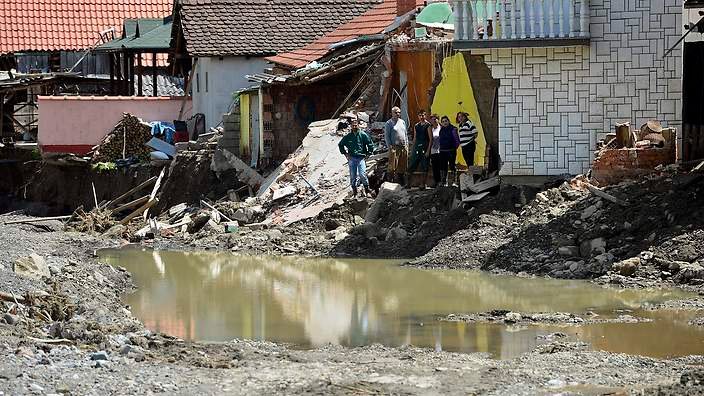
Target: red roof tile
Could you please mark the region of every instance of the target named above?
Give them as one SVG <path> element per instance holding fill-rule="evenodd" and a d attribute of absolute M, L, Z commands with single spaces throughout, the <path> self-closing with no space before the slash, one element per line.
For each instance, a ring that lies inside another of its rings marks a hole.
<path fill-rule="evenodd" d="M 381 33 L 389 26 L 393 24 L 398 14 L 397 9 L 398 0 L 385 0 L 371 9 L 347 23 L 340 26 L 335 30 L 327 34 L 303 48 L 265 58 L 274 63 L 293 68 L 299 68 L 303 67 L 309 63 L 319 59 L 326 55 L 330 50 L 330 45 L 354 39 L 361 36 L 372 35 Z M 420 7 L 424 4 L 424 0 L 416 0 L 416 5 Z"/>
<path fill-rule="evenodd" d="M 125 18 L 157 18 L 171 15 L 173 0 L 0 0 L 0 54 L 27 51 L 83 50 L 92 47 L 99 38 L 99 33 L 111 27 L 116 28 L 116 37 L 121 34 L 122 25 Z"/>

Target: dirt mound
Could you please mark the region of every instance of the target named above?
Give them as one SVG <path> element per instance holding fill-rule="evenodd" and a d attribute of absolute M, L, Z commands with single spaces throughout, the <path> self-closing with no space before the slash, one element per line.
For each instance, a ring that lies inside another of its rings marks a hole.
<path fill-rule="evenodd" d="M 469 267 L 546 275 L 562 278 L 595 278 L 612 271 L 622 276 L 638 276 L 646 278 L 669 279 L 679 283 L 698 283 L 704 276 L 701 266 L 704 259 L 704 233 L 701 229 L 704 224 L 704 175 L 678 174 L 645 178 L 639 181 L 624 182 L 605 191 L 626 202 L 625 206 L 617 204 L 586 191 L 576 189 L 567 183 L 540 193 L 516 215 L 503 211 L 494 211 L 480 216 L 466 229 L 458 232 L 441 241 L 430 253 L 411 263 L 426 266 Z"/>
<path fill-rule="evenodd" d="M 455 188 L 448 187 L 429 190 L 423 190 L 407 193 L 403 192 L 402 196 L 376 203 L 378 206 L 374 221 L 368 221 L 350 230 L 350 235 L 335 246 L 330 254 L 340 256 L 352 255 L 366 257 L 415 257 L 429 251 L 440 239 L 466 227 L 475 212 L 469 212 L 461 206 L 457 197 L 459 191 Z"/>

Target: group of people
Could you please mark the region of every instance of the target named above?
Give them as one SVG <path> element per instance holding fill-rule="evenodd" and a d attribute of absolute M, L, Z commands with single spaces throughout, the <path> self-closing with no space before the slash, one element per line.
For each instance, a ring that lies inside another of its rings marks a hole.
<path fill-rule="evenodd" d="M 465 112 L 458 112 L 455 119 L 457 125 L 453 125 L 447 115 L 440 117 L 436 114 L 428 115 L 425 110 L 418 111 L 418 121 L 409 132 L 406 122 L 401 118 L 401 109 L 395 106 L 392 110 L 392 116 L 384 125 L 384 139 L 389 151 L 389 161 L 387 173 L 395 181 L 406 184 L 406 175 L 418 172 L 425 176 L 431 168 L 435 186 L 454 184 L 457 176 L 456 161 L 457 150 L 461 148 L 467 166 L 473 165 L 474 156 L 478 131 Z M 358 127 L 357 122 L 354 118 L 351 122 L 351 132 L 344 136 L 339 145 L 340 152 L 347 157 L 350 171 L 350 178 L 353 194 L 357 196 L 357 187 L 361 184 L 364 188 L 364 193 L 369 194 L 369 184 L 366 174 L 365 158 L 373 153 L 374 145 L 370 136 Z"/>

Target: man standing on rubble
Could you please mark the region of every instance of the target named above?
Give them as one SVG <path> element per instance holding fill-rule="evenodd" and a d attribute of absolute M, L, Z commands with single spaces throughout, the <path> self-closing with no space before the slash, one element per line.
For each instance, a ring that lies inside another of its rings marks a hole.
<path fill-rule="evenodd" d="M 354 197 L 357 197 L 357 176 L 363 186 L 365 195 L 371 196 L 368 179 L 366 173 L 366 167 L 365 158 L 373 153 L 375 147 L 370 136 L 364 131 L 360 130 L 357 119 L 352 118 L 350 122 L 351 131 L 342 138 L 338 145 L 340 152 L 345 155 L 348 161 L 350 176 L 350 182 Z"/>
<path fill-rule="evenodd" d="M 407 126 L 404 120 L 400 118 L 401 110 L 399 107 L 392 107 L 392 118 L 387 121 L 384 128 L 384 134 L 385 142 L 389 150 L 388 173 L 401 184 L 405 184 L 404 177 L 408 164 L 408 141 Z"/>

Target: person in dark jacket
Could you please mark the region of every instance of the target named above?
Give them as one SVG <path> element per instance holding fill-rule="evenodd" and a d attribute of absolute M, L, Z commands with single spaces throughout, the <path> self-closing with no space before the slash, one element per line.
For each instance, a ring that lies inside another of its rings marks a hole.
<path fill-rule="evenodd" d="M 456 172 L 456 153 L 459 146 L 459 138 L 457 128 L 450 123 L 449 117 L 443 116 L 441 119 L 441 127 L 439 139 L 441 166 L 441 170 L 442 184 L 448 185 L 451 179 L 454 183 L 454 176 Z M 452 172 L 452 177 L 448 178 L 449 172 Z"/>
<path fill-rule="evenodd" d="M 338 145 L 340 152 L 347 157 L 350 174 L 350 183 L 352 188 L 353 196 L 357 197 L 358 176 L 364 188 L 364 194 L 371 196 L 368 179 L 366 173 L 366 167 L 365 158 L 373 153 L 375 147 L 369 135 L 358 127 L 358 123 L 356 119 L 352 119 L 350 123 L 351 131 L 342 138 Z"/>
<path fill-rule="evenodd" d="M 420 109 L 418 113 L 419 122 L 415 124 L 414 129 L 411 157 L 410 163 L 408 169 L 409 175 L 417 171 L 422 174 L 424 185 L 429 166 L 430 146 L 432 138 L 432 132 L 430 129 L 430 124 L 427 120 L 425 110 Z"/>

